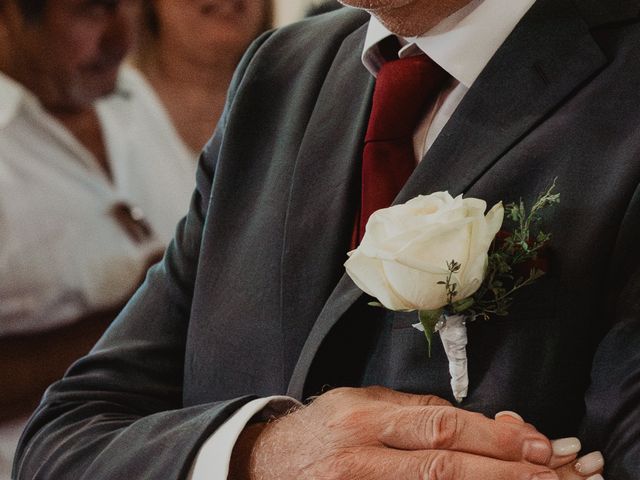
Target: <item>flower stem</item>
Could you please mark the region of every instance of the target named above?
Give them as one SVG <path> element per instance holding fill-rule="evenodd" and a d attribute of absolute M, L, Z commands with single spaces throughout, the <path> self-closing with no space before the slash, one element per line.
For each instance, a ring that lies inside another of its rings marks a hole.
<path fill-rule="evenodd" d="M 433 340 L 433 336 L 435 332 L 435 327 L 440 318 L 442 314 L 442 308 L 437 310 L 419 310 L 418 313 L 419 320 L 423 327 L 428 346 L 428 355 L 431 359 L 431 349 Z"/>

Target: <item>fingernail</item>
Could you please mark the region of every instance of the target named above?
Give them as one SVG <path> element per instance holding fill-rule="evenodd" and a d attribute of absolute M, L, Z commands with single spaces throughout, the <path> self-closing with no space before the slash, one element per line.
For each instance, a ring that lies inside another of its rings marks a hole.
<path fill-rule="evenodd" d="M 580 474 L 587 475 L 596 472 L 604 466 L 604 459 L 601 453 L 596 451 L 588 454 L 578 459 L 574 466 L 575 470 Z"/>
<path fill-rule="evenodd" d="M 602 475 L 598 474 L 591 476 L 586 479 L 587 480 L 604 480 L 604 477 Z"/>
<path fill-rule="evenodd" d="M 545 472 L 543 472 L 539 473 L 534 476 L 534 480 L 558 480 L 558 477 L 556 473 L 549 471 Z"/>
<path fill-rule="evenodd" d="M 524 419 L 518 414 L 516 412 L 510 411 L 500 411 L 502 412 L 498 412 L 495 416 L 495 420 L 502 416 L 508 416 L 516 419 L 524 423 Z"/>
<path fill-rule="evenodd" d="M 551 455 L 551 450 L 548 444 L 541 440 L 527 440 L 524 444 L 524 459 L 532 463 L 543 465 L 547 464 L 550 459 Z"/>
<path fill-rule="evenodd" d="M 581 444 L 579 439 L 574 437 L 567 438 L 559 439 L 551 442 L 553 453 L 556 456 L 561 456 L 572 455 L 578 453 L 581 449 Z"/>

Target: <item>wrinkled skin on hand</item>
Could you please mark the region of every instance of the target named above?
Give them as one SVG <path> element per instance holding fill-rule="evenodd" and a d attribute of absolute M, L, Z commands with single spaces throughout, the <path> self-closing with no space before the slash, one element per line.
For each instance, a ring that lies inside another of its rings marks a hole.
<path fill-rule="evenodd" d="M 586 477 L 575 474 L 572 467 L 575 455 L 559 458 L 553 456 L 551 442 L 532 426 L 514 418 L 500 417 L 496 420 L 454 407 L 446 401 L 435 396 L 406 394 L 380 387 L 338 388 L 319 396 L 310 404 L 267 424 L 255 424 L 246 428 L 236 445 L 232 459 L 230 478 L 234 480 L 293 480 L 312 479 L 335 480 L 351 479 L 374 480 L 418 479 L 443 480 L 468 480 L 482 478 L 498 480 L 578 480 Z"/>

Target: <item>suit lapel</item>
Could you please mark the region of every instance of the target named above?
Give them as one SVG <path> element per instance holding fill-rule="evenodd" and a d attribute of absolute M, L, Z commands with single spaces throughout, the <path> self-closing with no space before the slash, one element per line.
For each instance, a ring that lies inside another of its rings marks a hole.
<path fill-rule="evenodd" d="M 587 25 L 570 0 L 538 0 L 480 75 L 440 135 L 398 197 L 397 202 L 404 202 L 417 195 L 447 190 L 454 194 L 463 193 L 497 161 L 594 75 L 606 65 L 606 58 L 590 33 Z"/>
<path fill-rule="evenodd" d="M 589 27 L 571 0 L 538 0 L 499 50 L 472 87 L 430 150 L 393 203 L 402 203 L 417 195 L 448 189 L 453 195 L 467 191 L 479 177 L 577 90 L 606 65 L 606 58 L 589 32 Z M 326 303 L 302 350 L 289 385 L 288 394 L 301 398 L 309 370 L 320 345 L 338 320 L 361 295 L 360 291 L 345 274 Z M 363 129 L 365 124 L 362 120 L 358 125 Z"/>
<path fill-rule="evenodd" d="M 302 399 L 309 370 L 321 344 L 335 324 L 346 312 L 357 299 L 362 295 L 362 291 L 356 286 L 345 273 L 331 294 L 310 333 L 303 348 L 290 380 L 286 394 L 298 399 Z"/>
<path fill-rule="evenodd" d="M 306 338 L 324 304 L 343 272 L 342 262 L 345 261 L 358 202 L 358 189 L 353 187 L 359 182 L 360 160 L 364 133 L 368 119 L 374 78 L 363 66 L 356 52 L 362 51 L 366 30 L 366 24 L 346 38 L 336 53 L 320 92 L 300 147 L 293 178 L 285 228 L 285 239 L 282 259 L 282 327 L 285 349 L 284 379 L 288 381 Z"/>

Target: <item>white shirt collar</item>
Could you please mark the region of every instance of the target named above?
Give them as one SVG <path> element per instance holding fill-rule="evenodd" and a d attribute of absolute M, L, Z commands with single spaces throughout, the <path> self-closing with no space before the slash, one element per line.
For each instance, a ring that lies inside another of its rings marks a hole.
<path fill-rule="evenodd" d="M 33 93 L 21 84 L 2 72 L 0 70 L 0 129 L 5 128 L 17 115 L 21 105 L 25 103 L 34 108 L 42 108 L 39 100 Z M 129 80 L 126 74 L 126 68 L 121 68 L 118 76 L 116 89 L 113 94 L 127 97 L 130 92 Z"/>
<path fill-rule="evenodd" d="M 415 44 L 454 78 L 469 89 L 499 48 L 536 0 L 472 0 L 469 4 L 445 19 L 423 35 L 401 39 L 401 43 L 408 45 Z M 372 15 L 369 23 L 362 56 L 363 65 L 375 76 L 383 61 L 376 46 L 380 41 L 393 34 Z M 403 50 L 399 53 L 402 57 Z"/>

